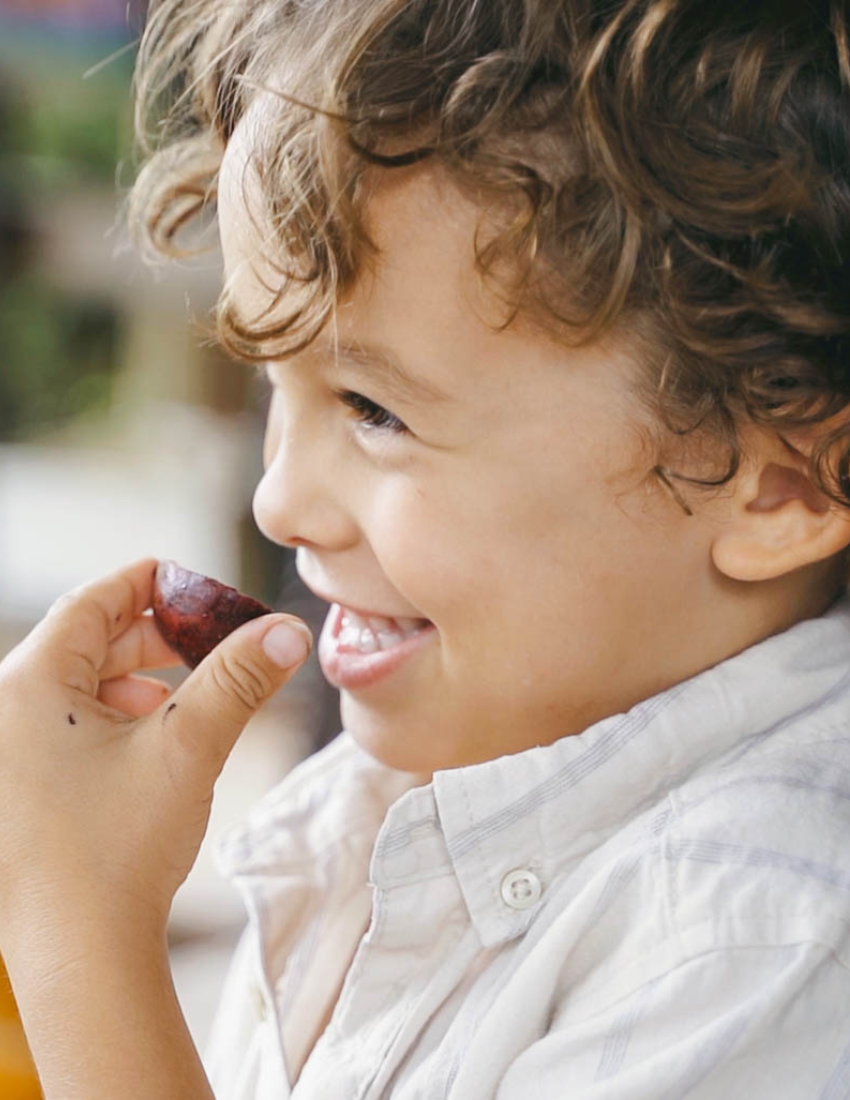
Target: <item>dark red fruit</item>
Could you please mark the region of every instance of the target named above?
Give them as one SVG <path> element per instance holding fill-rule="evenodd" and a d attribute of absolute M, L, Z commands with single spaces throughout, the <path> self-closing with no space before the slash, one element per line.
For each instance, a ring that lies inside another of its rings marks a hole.
<path fill-rule="evenodd" d="M 208 576 L 183 568 L 172 560 L 164 560 L 159 563 L 155 576 L 153 606 L 154 618 L 160 632 L 170 647 L 175 650 L 190 668 L 195 668 L 213 648 L 234 630 L 247 621 L 271 613 L 273 609 Z"/>

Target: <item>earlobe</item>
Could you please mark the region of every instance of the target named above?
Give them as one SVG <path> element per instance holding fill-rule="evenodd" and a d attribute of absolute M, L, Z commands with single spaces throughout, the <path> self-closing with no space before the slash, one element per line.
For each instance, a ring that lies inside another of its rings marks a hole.
<path fill-rule="evenodd" d="M 733 492 L 731 518 L 715 537 L 711 549 L 712 560 L 718 570 L 732 579 L 750 581 L 773 579 L 815 562 L 827 560 L 850 545 L 850 510 L 845 511 L 816 489 L 808 476 L 805 457 L 799 454 L 799 461 L 779 455 L 780 461 L 770 461 L 741 474 Z"/>

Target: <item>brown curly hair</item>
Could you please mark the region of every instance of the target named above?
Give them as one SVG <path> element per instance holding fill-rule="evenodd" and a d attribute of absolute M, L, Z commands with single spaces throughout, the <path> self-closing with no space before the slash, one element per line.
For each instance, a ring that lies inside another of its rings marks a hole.
<path fill-rule="evenodd" d="M 511 317 L 529 318 L 574 346 L 622 332 L 641 353 L 641 400 L 675 441 L 695 432 L 728 455 L 722 473 L 710 478 L 689 477 L 660 462 L 651 470 L 689 513 L 675 481 L 706 488 L 727 484 L 741 465 L 740 423 L 747 421 L 783 432 L 827 421 L 809 460 L 812 480 L 835 503 L 850 507 L 850 432 L 839 415 L 850 403 L 850 4 L 841 0 L 501 0 L 162 0 L 152 5 L 137 65 L 137 132 L 145 162 L 131 196 L 130 220 L 155 252 L 175 254 L 179 231 L 214 200 L 218 167 L 228 141 L 259 91 L 271 92 L 276 116 L 257 143 L 254 162 L 262 185 L 273 261 L 280 276 L 277 322 L 240 318 L 223 293 L 218 310 L 219 337 L 234 354 L 246 360 L 293 354 L 314 339 L 374 248 L 363 221 L 366 174 L 435 157 L 500 225 L 477 249 L 478 268 L 504 298 Z"/>

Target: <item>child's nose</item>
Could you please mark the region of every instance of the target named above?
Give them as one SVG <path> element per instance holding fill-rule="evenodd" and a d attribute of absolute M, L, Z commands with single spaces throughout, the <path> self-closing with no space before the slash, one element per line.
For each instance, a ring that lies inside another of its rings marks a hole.
<path fill-rule="evenodd" d="M 288 441 L 280 440 L 253 497 L 253 514 L 258 527 L 267 538 L 282 546 L 294 547 L 307 545 L 329 549 L 345 549 L 356 541 L 356 525 L 344 502 L 343 478 L 334 464 L 327 447 L 312 445 L 296 433 L 284 432 Z"/>

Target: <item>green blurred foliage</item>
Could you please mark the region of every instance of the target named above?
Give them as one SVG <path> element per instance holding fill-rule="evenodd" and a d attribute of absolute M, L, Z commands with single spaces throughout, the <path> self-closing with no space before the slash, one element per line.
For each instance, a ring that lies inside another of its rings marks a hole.
<path fill-rule="evenodd" d="M 66 186 L 80 183 L 88 179 L 101 179 L 107 184 L 114 179 L 117 161 L 123 152 L 124 122 L 111 99 L 97 99 L 91 104 L 85 104 L 75 97 L 59 97 L 51 103 L 41 99 L 20 99 L 7 137 L 6 148 L 10 155 L 26 160 L 25 173 L 46 186 Z"/>
<path fill-rule="evenodd" d="M 64 186 L 86 179 L 112 183 L 118 162 L 129 154 L 132 118 L 130 86 L 132 75 L 132 49 L 107 62 L 114 44 L 108 41 L 95 45 L 70 47 L 51 38 L 19 33 L 11 35 L 0 23 L 0 74 L 8 99 L 0 142 L 0 154 L 29 161 L 24 170 L 38 175 L 43 183 Z"/>
<path fill-rule="evenodd" d="M 16 256 L 10 267 L 0 259 L 0 440 L 19 442 L 62 427 L 79 417 L 108 411 L 119 354 L 120 319 L 110 306 L 51 287 L 48 270 L 36 269 L 25 243 L 40 208 L 50 204 L 54 195 L 95 188 L 114 198 L 117 165 L 130 154 L 132 50 L 96 69 L 115 50 L 115 42 L 71 43 L 30 31 L 12 32 L 0 22 L 0 204 L 0 252 L 14 240 Z"/>
<path fill-rule="evenodd" d="M 0 333 L 2 339 L 2 367 L 0 371 L 0 441 L 18 442 L 55 429 L 82 415 L 108 411 L 114 377 L 119 324 L 114 312 L 95 303 L 73 300 L 46 285 L 31 274 L 25 274 L 0 289 Z"/>

